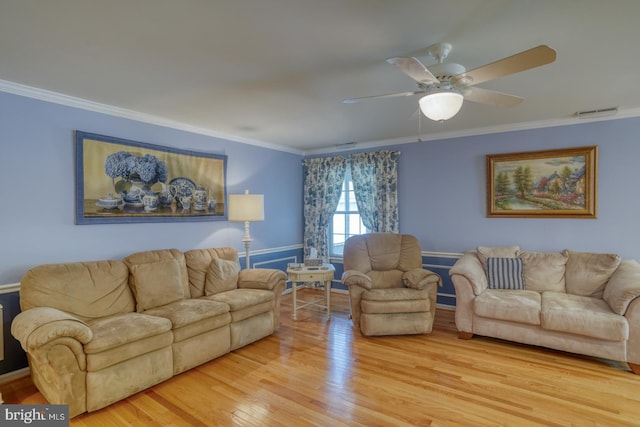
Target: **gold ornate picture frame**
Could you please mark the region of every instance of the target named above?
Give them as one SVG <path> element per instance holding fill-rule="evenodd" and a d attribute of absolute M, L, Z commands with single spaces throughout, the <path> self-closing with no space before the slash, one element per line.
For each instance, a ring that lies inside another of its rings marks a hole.
<path fill-rule="evenodd" d="M 571 148 L 514 153 L 486 155 L 487 191 L 487 217 L 550 218 L 589 218 L 593 219 L 597 217 L 597 145 Z"/>

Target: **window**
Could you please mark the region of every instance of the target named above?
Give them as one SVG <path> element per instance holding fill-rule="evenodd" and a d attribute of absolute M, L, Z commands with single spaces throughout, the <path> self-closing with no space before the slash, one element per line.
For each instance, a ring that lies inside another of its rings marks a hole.
<path fill-rule="evenodd" d="M 358 235 L 366 233 L 367 231 L 358 212 L 349 165 L 347 166 L 340 199 L 329 228 L 329 245 L 330 256 L 343 257 L 343 250 L 346 239 L 354 235 Z"/>

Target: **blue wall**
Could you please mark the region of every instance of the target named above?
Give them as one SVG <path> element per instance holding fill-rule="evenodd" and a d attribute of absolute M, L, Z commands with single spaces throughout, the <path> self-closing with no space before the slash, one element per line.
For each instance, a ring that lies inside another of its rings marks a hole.
<path fill-rule="evenodd" d="M 414 234 L 419 238 L 423 251 L 462 252 L 480 245 L 496 245 L 519 244 L 523 249 L 539 251 L 570 249 L 582 251 L 615 252 L 626 258 L 640 259 L 640 245 L 637 222 L 640 215 L 640 199 L 638 189 L 640 174 L 638 163 L 640 156 L 640 118 L 632 118 L 540 129 L 444 140 L 401 146 L 399 178 L 400 222 L 402 231 Z M 598 219 L 486 218 L 486 186 L 485 155 L 490 154 L 552 149 L 596 145 L 599 149 L 598 182 Z"/>
<path fill-rule="evenodd" d="M 103 225 L 74 225 L 75 194 L 74 131 L 79 130 L 159 145 L 228 155 L 227 186 L 228 193 L 241 193 L 247 188 L 252 193 L 265 193 L 265 221 L 251 224 L 252 251 L 299 244 L 302 240 L 302 176 L 300 155 L 243 144 L 64 106 L 0 92 L 0 142 L 2 149 L 0 160 L 1 228 L 0 284 L 15 283 L 29 267 L 36 264 L 123 257 L 132 252 L 154 248 L 176 248 L 181 250 L 217 246 L 231 246 L 243 252 L 243 224 L 224 221 Z"/>

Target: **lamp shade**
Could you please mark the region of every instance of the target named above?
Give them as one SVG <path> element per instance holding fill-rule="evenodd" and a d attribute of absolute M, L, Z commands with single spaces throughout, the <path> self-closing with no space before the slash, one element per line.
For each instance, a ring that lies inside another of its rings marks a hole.
<path fill-rule="evenodd" d="M 264 221 L 264 195 L 260 194 L 230 194 L 228 197 L 229 207 L 228 216 L 230 221 L 239 222 L 245 222 Z"/>
<path fill-rule="evenodd" d="M 456 91 L 448 90 L 444 91 L 438 91 L 430 93 L 420 99 L 419 102 L 420 108 L 424 115 L 430 119 L 436 121 L 445 121 L 456 115 L 462 107 L 464 96 Z"/>

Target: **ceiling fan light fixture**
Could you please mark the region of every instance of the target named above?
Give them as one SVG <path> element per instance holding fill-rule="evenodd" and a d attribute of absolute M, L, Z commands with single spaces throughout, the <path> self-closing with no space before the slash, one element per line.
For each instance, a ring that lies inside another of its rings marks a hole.
<path fill-rule="evenodd" d="M 451 118 L 459 112 L 462 106 L 464 98 L 462 94 L 454 90 L 437 90 L 426 95 L 419 100 L 420 109 L 425 116 L 434 121 L 442 122 Z"/>

